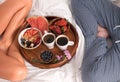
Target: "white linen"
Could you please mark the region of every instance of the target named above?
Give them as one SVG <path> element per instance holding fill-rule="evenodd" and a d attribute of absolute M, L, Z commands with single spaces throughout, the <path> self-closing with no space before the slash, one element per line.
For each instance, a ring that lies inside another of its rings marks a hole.
<path fill-rule="evenodd" d="M 29 15 L 30 16 L 36 15 L 49 16 L 47 15 L 52 16 L 57 16 L 66 18 L 66 19 L 72 23 L 75 27 L 79 35 L 79 41 L 78 48 L 76 54 L 72 60 L 68 63 L 64 65 L 61 67 L 49 69 L 41 69 L 33 67 L 29 64 L 29 66 L 27 63 L 28 70 L 29 68 L 27 80 L 26 78 L 25 81 L 22 82 L 26 82 L 55 82 L 82 82 L 80 77 L 81 77 L 79 68 L 80 68 L 83 55 L 84 45 L 84 38 L 80 29 L 75 23 L 73 18 L 72 17 L 69 6 L 70 0 L 34 0 L 32 9 Z"/>
<path fill-rule="evenodd" d="M 73 24 L 77 31 L 79 36 L 79 42 L 78 47 L 76 53 L 76 54 L 70 62 L 60 67 L 48 69 L 41 69 L 33 66 L 26 61 L 26 65 L 28 69 L 28 74 L 26 79 L 20 82 L 82 82 L 81 80 L 80 69 L 82 61 L 84 48 L 84 38 L 82 33 L 80 29 L 74 21 L 74 20 L 71 14 L 69 6 L 70 0 L 33 0 L 33 6 L 28 16 L 39 15 L 46 16 L 50 15 L 48 16 L 57 16 L 66 18 L 67 20 Z M 1 79 L 0 78 L 0 82 L 9 82 L 9 81 Z M 1 1 L 3 0 L 0 0 Z"/>
<path fill-rule="evenodd" d="M 81 78 L 80 69 L 81 65 L 84 52 L 84 38 L 82 33 L 80 29 L 74 21 L 73 17 L 72 17 L 69 6 L 70 0 L 36 0 L 36 3 L 34 0 L 34 4 L 32 9 L 29 15 L 29 16 L 36 15 L 40 15 L 47 16 L 45 15 L 50 15 L 54 16 L 53 15 L 57 16 L 64 17 L 70 21 L 75 27 L 79 35 L 79 42 L 76 54 L 72 60 L 68 63 L 61 67 L 50 69 L 41 69 L 33 67 L 27 63 L 27 66 L 29 70 L 27 79 L 26 79 L 22 82 L 82 82 Z M 110 0 L 113 1 L 118 1 L 116 0 Z"/>
<path fill-rule="evenodd" d="M 27 62 L 26 61 L 26 65 L 28 69 L 28 74 L 26 79 L 20 82 L 82 82 L 81 78 L 80 69 L 81 65 L 84 52 L 83 53 L 84 49 L 84 38 L 82 33 L 80 29 L 74 21 L 74 20 L 71 14 L 69 6 L 70 0 L 33 0 L 33 6 L 29 14 L 29 16 L 37 15 L 48 16 L 46 15 L 55 16 L 63 17 L 65 18 L 73 24 L 77 31 L 79 35 L 79 42 L 78 47 L 76 53 L 76 54 L 72 60 L 68 63 L 64 65 L 61 67 L 54 68 L 50 69 L 41 69 L 33 66 Z M 3 79 L 0 79 L 0 82 L 11 82 Z M 117 5 L 119 1 L 120 3 L 120 0 L 110 0 L 112 1 L 116 1 L 116 3 Z M 0 0 L 0 4 L 1 4 L 6 0 Z"/>
<path fill-rule="evenodd" d="M 29 12 L 29 16 L 38 15 L 46 16 L 49 15 L 54 16 L 52 15 L 57 16 L 63 17 L 67 19 L 73 24 L 77 31 L 79 35 L 79 42 L 78 47 L 76 53 L 76 54 L 72 60 L 68 63 L 64 65 L 61 67 L 54 68 L 50 69 L 41 69 L 33 66 L 27 62 L 26 61 L 26 65 L 28 69 L 28 74 L 26 79 L 20 82 L 82 82 L 81 78 L 80 69 L 81 65 L 84 52 L 83 53 L 84 49 L 84 38 L 82 33 L 80 29 L 74 21 L 74 19 L 72 17 L 69 6 L 70 0 L 33 0 L 33 6 L 30 13 Z M 11 82 L 3 79 L 0 79 L 0 82 Z M 1 4 L 6 0 L 0 0 L 0 4 Z M 116 4 L 119 2 L 120 2 L 120 0 L 110 0 L 113 1 L 117 1 Z"/>
<path fill-rule="evenodd" d="M 1 4 L 7 0 L 0 0 L 0 4 Z"/>

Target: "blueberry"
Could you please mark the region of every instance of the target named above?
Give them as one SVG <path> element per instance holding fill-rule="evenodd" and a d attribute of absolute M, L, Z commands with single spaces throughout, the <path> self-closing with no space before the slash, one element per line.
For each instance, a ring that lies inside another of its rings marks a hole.
<path fill-rule="evenodd" d="M 28 46 L 29 48 L 32 42 L 30 41 L 26 41 L 27 48 Z"/>
<path fill-rule="evenodd" d="M 45 51 L 40 54 L 42 55 L 40 55 L 42 60 L 47 63 L 48 62 L 50 62 L 53 56 L 53 53 L 50 51 Z"/>
<path fill-rule="evenodd" d="M 26 39 L 22 38 L 21 39 L 21 44 L 24 45 L 25 45 L 25 43 Z"/>

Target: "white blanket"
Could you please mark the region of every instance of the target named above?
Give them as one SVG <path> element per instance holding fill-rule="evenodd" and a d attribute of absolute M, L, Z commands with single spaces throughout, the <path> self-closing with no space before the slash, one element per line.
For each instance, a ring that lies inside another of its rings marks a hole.
<path fill-rule="evenodd" d="M 70 62 L 66 64 L 61 67 L 54 68 L 50 69 L 41 69 L 33 66 L 27 62 L 26 61 L 26 65 L 28 69 L 28 74 L 26 79 L 20 82 L 82 82 L 81 78 L 80 69 L 82 61 L 84 48 L 84 38 L 82 33 L 80 29 L 76 24 L 74 21 L 74 20 L 71 14 L 69 4 L 70 4 L 70 0 L 33 0 L 33 6 L 29 14 L 29 16 L 37 15 L 48 16 L 46 15 L 55 16 L 63 17 L 67 19 L 73 24 L 77 31 L 79 35 L 79 42 L 78 47 L 76 53 L 76 54 Z M 3 79 L 0 79 L 0 82 L 11 82 Z M 0 3 L 4 2 L 6 0 L 0 0 Z M 118 0 L 110 0 L 113 1 L 120 1 Z"/>
<path fill-rule="evenodd" d="M 45 16 L 49 15 L 52 16 L 56 16 L 65 17 L 67 19 L 73 24 L 77 31 L 79 35 L 79 42 L 76 54 L 72 60 L 68 63 L 64 65 L 61 67 L 49 69 L 42 69 L 31 66 L 30 64 L 26 62 L 26 64 L 28 68 L 28 74 L 27 78 L 23 81 L 21 82 L 82 82 L 81 78 L 80 69 L 81 65 L 84 52 L 83 53 L 84 49 L 84 38 L 82 33 L 80 29 L 74 21 L 74 20 L 71 14 L 69 4 L 70 4 L 70 0 L 34 0 L 33 5 L 33 7 L 29 15 L 30 16 L 37 15 L 41 15 Z"/>
<path fill-rule="evenodd" d="M 47 15 L 52 16 L 56 16 L 63 17 L 67 19 L 73 24 L 78 32 L 79 36 L 79 43 L 77 51 L 75 57 L 68 63 L 61 67 L 49 69 L 41 69 L 33 67 L 32 66 L 27 64 L 28 69 L 29 69 L 28 73 L 28 77 L 23 82 L 82 82 L 80 77 L 81 77 L 79 68 L 80 68 L 83 55 L 84 45 L 84 38 L 81 31 L 79 27 L 75 24 L 71 14 L 69 6 L 70 2 L 70 0 L 34 0 L 33 5 L 33 7 L 29 15 L 30 16 L 36 15 L 49 16 Z"/>
<path fill-rule="evenodd" d="M 70 0 L 33 0 L 33 6 L 29 14 L 29 16 L 37 15 L 48 16 L 48 15 L 51 16 L 57 16 L 66 18 L 67 20 L 73 24 L 77 31 L 79 36 L 79 42 L 78 47 L 76 53 L 76 54 L 69 63 L 66 64 L 61 67 L 54 68 L 48 69 L 41 69 L 33 66 L 27 62 L 26 61 L 26 65 L 28 69 L 28 74 L 26 79 L 21 82 L 82 82 L 81 79 L 80 69 L 83 56 L 84 46 L 84 38 L 82 33 L 80 29 L 76 24 L 74 21 L 74 20 L 71 14 L 69 4 L 70 4 Z M 9 82 L 9 81 L 1 79 L 0 78 L 0 82 Z M 1 1 L 3 0 L 0 0 Z"/>

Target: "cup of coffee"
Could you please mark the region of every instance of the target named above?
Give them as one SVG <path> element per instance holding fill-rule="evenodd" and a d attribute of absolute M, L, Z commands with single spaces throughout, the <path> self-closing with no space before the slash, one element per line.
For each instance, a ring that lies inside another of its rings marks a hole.
<path fill-rule="evenodd" d="M 45 45 L 50 49 L 54 48 L 55 40 L 56 37 L 55 36 L 53 33 L 48 33 L 50 32 L 45 31 L 43 37 L 42 35 L 42 40 L 44 44 Z"/>
<path fill-rule="evenodd" d="M 66 50 L 68 46 L 73 46 L 74 44 L 74 42 L 69 40 L 68 36 L 64 35 L 59 35 L 56 39 L 56 44 L 58 47 L 58 48 L 62 50 Z"/>

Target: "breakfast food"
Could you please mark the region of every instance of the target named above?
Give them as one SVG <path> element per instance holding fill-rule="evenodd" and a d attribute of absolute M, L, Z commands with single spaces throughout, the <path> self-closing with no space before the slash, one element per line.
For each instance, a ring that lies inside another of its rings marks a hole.
<path fill-rule="evenodd" d="M 57 18 L 53 20 L 49 26 L 50 31 L 57 35 L 63 34 L 64 33 L 68 31 L 69 29 L 69 25 L 68 21 L 64 18 Z"/>
<path fill-rule="evenodd" d="M 28 28 L 22 36 L 21 39 L 21 44 L 26 48 L 31 48 L 35 47 L 41 42 L 41 38 L 40 31 L 38 31 L 38 30 L 34 28 L 30 28 L 29 30 Z"/>
<path fill-rule="evenodd" d="M 41 58 L 43 63 L 49 63 L 53 61 L 54 57 L 53 53 L 51 51 L 47 50 L 45 51 L 40 54 L 40 58 Z"/>
<path fill-rule="evenodd" d="M 31 17 L 27 19 L 27 22 L 32 26 L 30 27 L 37 28 L 44 34 L 44 31 L 47 30 L 48 32 L 48 25 L 49 25 L 48 21 L 45 17 L 41 16 L 37 16 L 39 17 Z"/>

